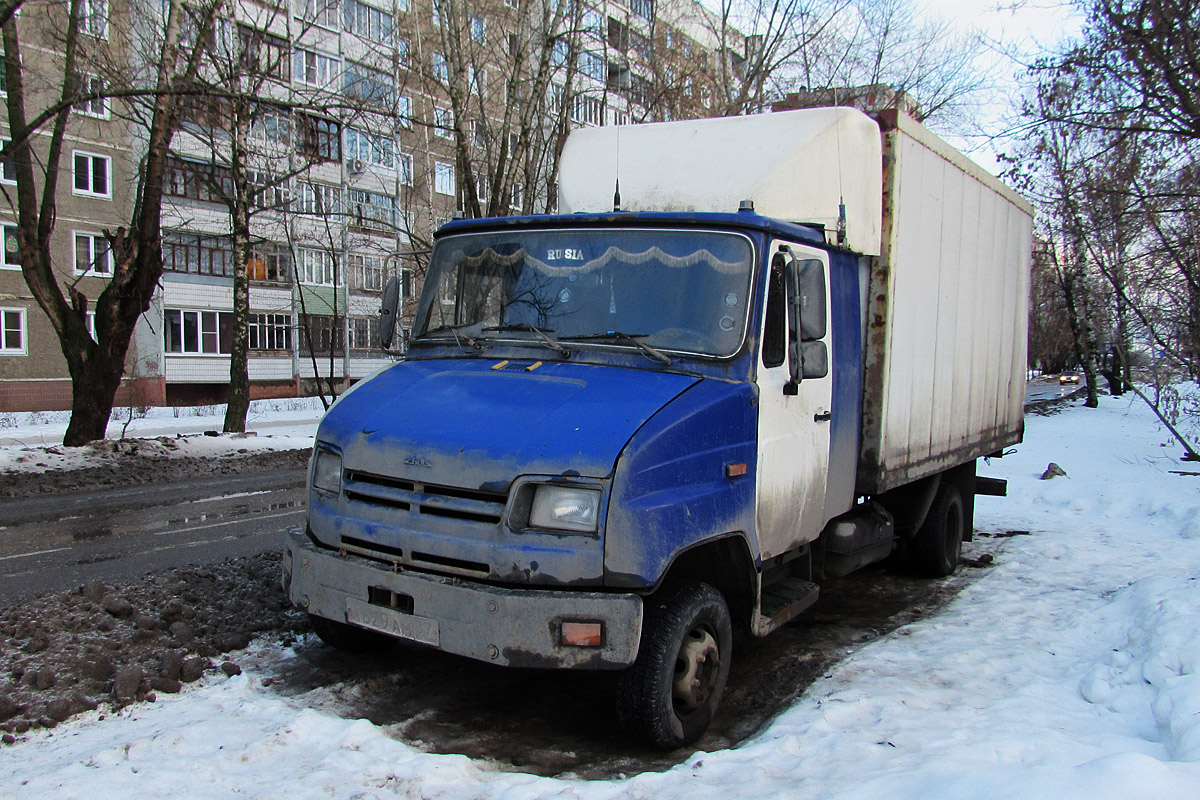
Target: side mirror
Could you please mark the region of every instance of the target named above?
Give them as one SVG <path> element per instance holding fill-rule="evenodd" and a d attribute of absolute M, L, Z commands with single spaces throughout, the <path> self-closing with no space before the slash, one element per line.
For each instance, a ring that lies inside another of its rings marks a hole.
<path fill-rule="evenodd" d="M 394 275 L 386 283 L 381 300 L 380 323 L 380 345 L 385 350 L 391 347 L 395 333 L 397 312 L 400 301 L 400 278 Z"/>
<path fill-rule="evenodd" d="M 787 266 L 788 320 L 789 337 L 788 352 L 790 379 L 784 387 L 784 395 L 797 395 L 799 382 L 804 379 L 825 377 L 828 373 L 828 349 L 822 340 L 827 333 L 826 285 L 823 263 L 818 259 L 792 260 Z"/>

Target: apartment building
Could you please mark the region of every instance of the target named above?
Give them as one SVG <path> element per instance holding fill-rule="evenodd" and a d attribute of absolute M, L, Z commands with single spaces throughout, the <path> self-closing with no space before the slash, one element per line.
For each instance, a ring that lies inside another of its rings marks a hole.
<path fill-rule="evenodd" d="M 134 335 L 118 405 L 219 403 L 228 395 L 235 273 L 243 269 L 249 280 L 249 370 L 252 398 L 337 390 L 402 356 L 433 230 L 456 213 L 527 213 L 554 210 L 554 138 L 579 125 L 626 124 L 713 113 L 719 88 L 745 57 L 745 39 L 717 35 L 713 16 L 691 0 L 501 0 L 466 4 L 455 0 L 258 0 L 238 0 L 217 23 L 202 75 L 218 92 L 187 98 L 165 177 L 162 234 L 164 271 L 159 290 Z M 61 189 L 52 245 L 59 276 L 94 298 L 113 269 L 103 229 L 127 223 L 140 136 L 113 96 L 75 108 L 69 127 L 70 185 Z M 69 407 L 69 383 L 56 336 L 23 282 L 11 243 L 11 203 L 0 205 L 6 248 L 0 271 L 0 411 Z M 166 4 L 151 0 L 84 0 L 86 34 L 99 42 L 161 19 Z M 381 291 L 392 276 L 400 280 L 405 300 L 394 350 L 380 350 L 378 323 Z M 30 2 L 19 25 L 35 20 L 61 31 L 63 2 Z M 244 212 L 252 251 L 244 261 L 235 257 L 231 223 Z M 44 59 L 50 75 L 55 73 L 55 37 L 47 37 L 34 51 L 24 47 L 22 60 Z M 12 188 L 11 171 L 2 171 L 0 190 Z"/>

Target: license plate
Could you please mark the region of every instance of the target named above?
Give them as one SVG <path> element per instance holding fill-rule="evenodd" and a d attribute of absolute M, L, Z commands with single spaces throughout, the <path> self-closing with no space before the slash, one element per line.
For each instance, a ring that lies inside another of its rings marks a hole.
<path fill-rule="evenodd" d="M 353 598 L 347 598 L 346 603 L 347 620 L 351 623 L 402 638 L 437 647 L 440 642 L 440 636 L 438 620 L 406 614 L 386 608 L 369 604 Z"/>

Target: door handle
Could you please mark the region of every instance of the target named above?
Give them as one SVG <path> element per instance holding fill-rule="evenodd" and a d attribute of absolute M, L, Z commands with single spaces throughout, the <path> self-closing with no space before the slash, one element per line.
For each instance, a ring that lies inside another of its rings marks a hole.
<path fill-rule="evenodd" d="M 826 422 L 830 421 L 832 416 L 830 411 L 825 411 L 814 415 L 814 422 Z"/>

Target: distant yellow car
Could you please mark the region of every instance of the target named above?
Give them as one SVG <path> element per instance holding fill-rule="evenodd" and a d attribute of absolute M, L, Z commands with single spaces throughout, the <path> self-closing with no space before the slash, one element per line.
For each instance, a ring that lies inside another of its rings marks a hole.
<path fill-rule="evenodd" d="M 1059 384 L 1076 384 L 1080 383 L 1080 375 L 1073 373 L 1064 373 L 1059 376 Z"/>

